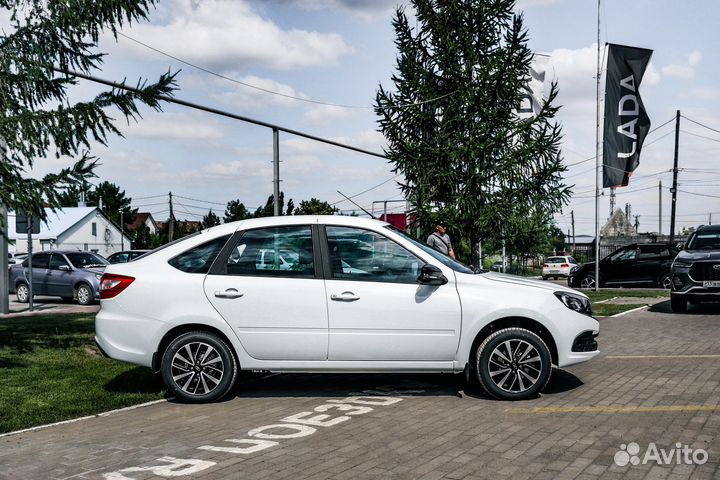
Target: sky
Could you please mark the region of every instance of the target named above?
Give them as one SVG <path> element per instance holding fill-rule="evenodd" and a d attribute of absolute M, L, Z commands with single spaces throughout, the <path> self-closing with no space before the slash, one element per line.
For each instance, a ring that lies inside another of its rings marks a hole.
<path fill-rule="evenodd" d="M 102 37 L 99 49 L 108 54 L 98 77 L 116 81 L 155 78 L 164 71 L 179 71 L 176 97 L 380 153 L 384 145 L 371 104 L 379 84 L 390 88 L 396 55 L 391 19 L 398 0 L 161 0 L 147 22 L 125 27 L 116 41 L 110 34 Z M 668 0 L 602 0 L 600 12 L 600 41 L 648 48 L 655 51 L 640 88 L 654 130 L 646 139 L 638 167 L 627 188 L 617 189 L 617 207 L 630 203 L 641 232 L 658 232 L 669 233 L 675 112 L 681 110 L 676 231 L 720 218 L 720 88 L 717 81 L 720 61 L 714 38 L 720 3 L 715 0 L 697 0 L 691 3 Z M 167 103 L 160 114 L 144 107 L 139 123 L 118 121 L 125 138 L 112 137 L 107 147 L 93 145 L 93 153 L 100 158 L 97 181 L 109 180 L 123 187 L 140 211 L 151 211 L 158 221 L 168 217 L 167 194 L 172 191 L 177 218 L 198 219 L 211 208 L 221 216 L 228 201 L 238 199 L 252 209 L 262 204 L 272 192 L 272 133 L 269 129 Z M 548 80 L 558 81 L 564 157 L 566 183 L 575 187 L 571 203 L 554 217 L 566 233 L 574 211 L 577 235 L 594 233 L 597 2 L 593 0 L 520 0 L 516 8 L 523 13 L 533 51 L 550 56 Z M 380 201 L 403 199 L 390 164 L 386 160 L 280 133 L 281 190 L 296 203 L 316 196 L 344 210 L 357 209 L 336 192 L 341 191 L 367 209 L 381 210 Z M 70 159 L 39 159 L 29 174 L 36 177 L 69 165 Z M 88 100 L 102 90 L 98 85 L 83 80 L 70 92 L 73 100 Z M 604 222 L 610 214 L 608 189 L 600 201 L 600 219 Z M 662 181 L 662 218 L 659 214 L 658 182 Z M 401 211 L 405 204 L 391 201 L 389 211 Z M 270 94 L 247 85 L 285 95 Z"/>

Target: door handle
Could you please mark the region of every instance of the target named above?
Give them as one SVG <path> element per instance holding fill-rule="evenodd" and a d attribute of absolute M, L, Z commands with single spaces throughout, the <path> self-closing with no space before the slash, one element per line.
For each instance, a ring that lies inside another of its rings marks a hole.
<path fill-rule="evenodd" d="M 360 299 L 360 297 L 355 295 L 353 292 L 346 291 L 341 294 L 331 294 L 331 300 L 336 301 L 348 302 L 352 302 Z"/>
<path fill-rule="evenodd" d="M 218 298 L 224 298 L 233 299 L 238 298 L 243 296 L 244 294 L 233 288 L 231 288 L 224 291 L 216 291 L 214 292 L 214 296 Z"/>

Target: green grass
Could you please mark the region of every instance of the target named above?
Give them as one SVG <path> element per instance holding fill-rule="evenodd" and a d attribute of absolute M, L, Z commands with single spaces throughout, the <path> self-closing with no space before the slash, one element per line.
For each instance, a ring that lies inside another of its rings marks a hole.
<path fill-rule="evenodd" d="M 619 289 L 617 290 L 603 290 L 596 292 L 592 290 L 581 290 L 581 292 L 587 295 L 593 303 L 594 302 L 619 297 L 648 298 L 670 298 L 670 290 L 645 291 L 643 290 L 629 290 Z"/>
<path fill-rule="evenodd" d="M 612 304 L 605 303 L 601 304 L 593 304 L 592 308 L 594 316 L 610 316 L 630 310 L 641 307 L 646 306 L 646 304 Z"/>
<path fill-rule="evenodd" d="M 0 433 L 92 414 L 163 398 L 165 391 L 162 380 L 148 369 L 107 359 L 102 356 L 94 344 L 94 315 L 54 315 L 0 320 Z"/>

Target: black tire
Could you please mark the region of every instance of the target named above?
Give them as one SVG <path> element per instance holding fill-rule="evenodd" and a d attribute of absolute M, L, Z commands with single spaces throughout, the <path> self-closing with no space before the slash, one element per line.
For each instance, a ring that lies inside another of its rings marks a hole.
<path fill-rule="evenodd" d="M 547 276 L 542 276 L 542 280 L 548 280 L 549 277 Z"/>
<path fill-rule="evenodd" d="M 238 369 L 234 355 L 223 339 L 212 333 L 201 331 L 195 331 L 181 334 L 171 342 L 164 353 L 162 359 L 161 370 L 163 379 L 170 392 L 181 401 L 188 403 L 207 403 L 219 400 L 230 391 L 236 380 Z"/>
<path fill-rule="evenodd" d="M 73 301 L 73 297 L 61 297 L 62 301 L 68 303 Z"/>
<path fill-rule="evenodd" d="M 671 289 L 672 285 L 672 277 L 670 273 L 665 273 L 667 274 L 662 275 L 659 280 L 658 283 L 659 288 L 670 289 Z"/>
<path fill-rule="evenodd" d="M 76 294 L 77 300 L 79 305 L 90 305 L 94 303 L 94 293 L 92 288 L 87 284 L 83 283 L 78 286 L 76 290 Z"/>
<path fill-rule="evenodd" d="M 23 282 L 19 282 L 16 287 L 16 298 L 19 303 L 29 303 L 29 289 L 28 284 Z"/>
<path fill-rule="evenodd" d="M 681 297 L 671 294 L 671 307 L 672 311 L 678 313 L 682 313 L 687 311 L 687 304 L 688 304 L 687 300 Z"/>
<path fill-rule="evenodd" d="M 502 400 L 520 400 L 536 397 L 545 387 L 550 378 L 552 367 L 552 359 L 548 348 L 541 338 L 534 333 L 526 329 L 513 327 L 500 330 L 492 334 L 482 342 L 477 351 L 475 364 L 478 380 L 483 389 L 492 397 Z M 498 367 L 495 371 L 490 370 L 492 366 Z M 506 362 L 502 360 L 503 356 L 510 361 Z M 508 344 L 512 348 L 508 351 Z"/>

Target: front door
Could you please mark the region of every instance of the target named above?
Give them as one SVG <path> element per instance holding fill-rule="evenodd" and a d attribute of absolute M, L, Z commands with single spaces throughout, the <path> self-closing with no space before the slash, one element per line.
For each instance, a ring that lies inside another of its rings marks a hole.
<path fill-rule="evenodd" d="M 446 285 L 438 286 L 419 285 L 416 281 L 424 262 L 394 241 L 379 233 L 354 227 L 326 226 L 326 232 L 330 271 L 326 280 L 329 310 L 329 361 L 453 361 L 457 350 L 461 325 L 461 311 L 459 298 L 453 277 Z"/>
<path fill-rule="evenodd" d="M 73 297 L 73 276 L 70 270 L 70 266 L 64 256 L 58 253 L 51 253 L 50 262 L 46 277 L 47 281 L 47 294 L 52 296 Z M 67 270 L 62 270 L 60 266 L 67 268 Z"/>
<path fill-rule="evenodd" d="M 638 251 L 636 247 L 632 247 L 615 252 L 604 266 L 602 277 L 603 277 L 603 283 L 609 286 L 636 283 L 640 274 L 637 267 L 637 263 Z"/>
<path fill-rule="evenodd" d="M 315 255 L 319 255 L 313 245 L 312 229 L 310 225 L 254 229 L 244 232 L 231 250 L 220 255 L 207 276 L 204 285 L 206 296 L 237 334 L 240 342 L 251 357 L 261 360 L 293 360 L 302 361 L 327 360 L 328 323 L 325 287 Z"/>

